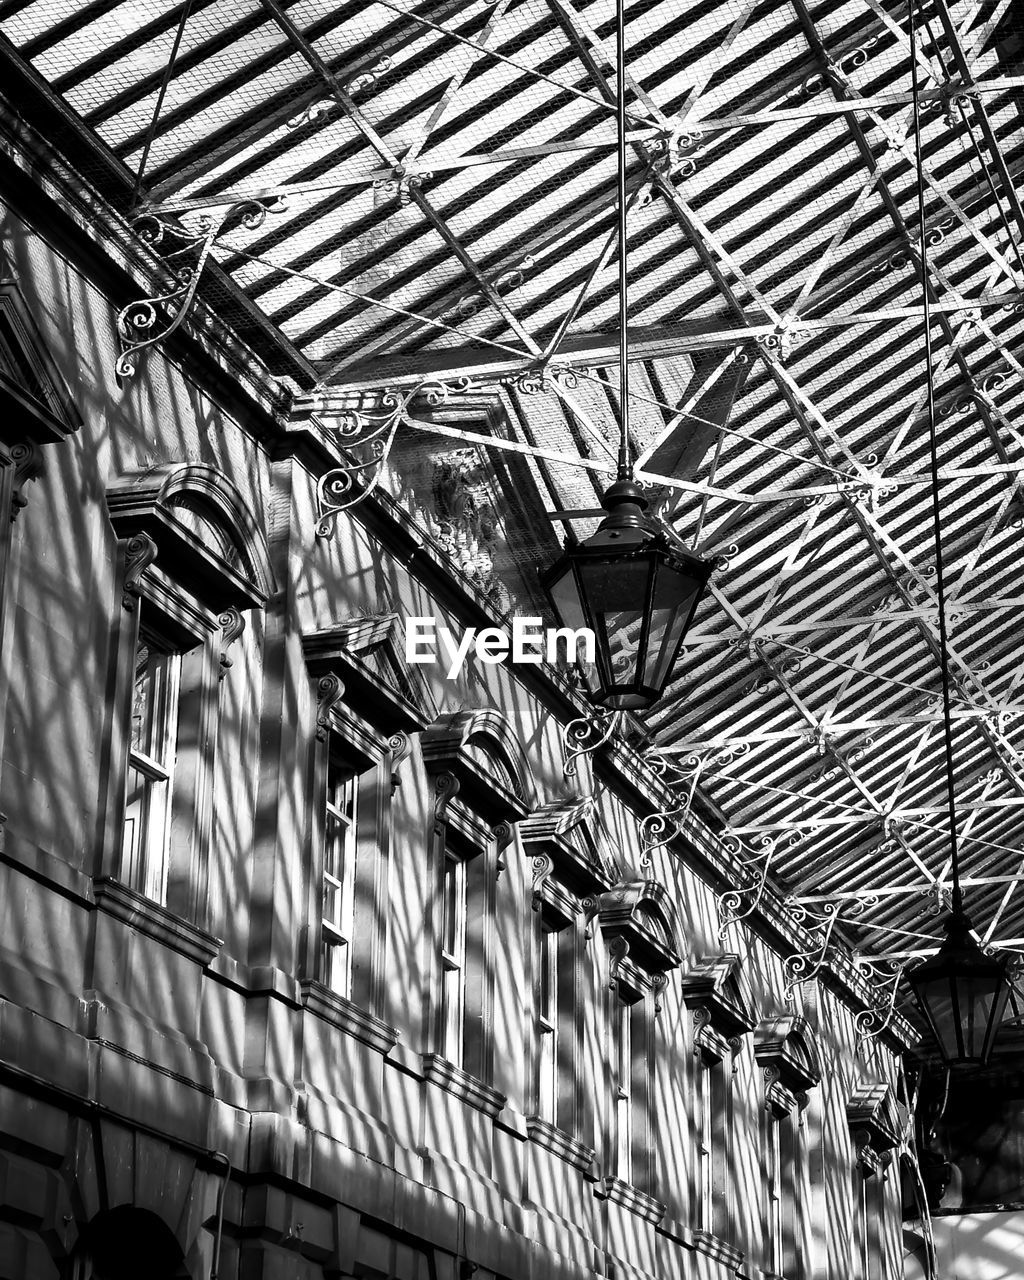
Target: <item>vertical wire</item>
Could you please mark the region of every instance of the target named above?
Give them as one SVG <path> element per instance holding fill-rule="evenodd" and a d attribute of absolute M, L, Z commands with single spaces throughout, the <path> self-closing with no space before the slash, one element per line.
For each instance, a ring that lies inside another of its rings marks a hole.
<path fill-rule="evenodd" d="M 132 207 L 136 204 L 141 191 L 144 175 L 166 93 L 173 75 L 185 28 L 190 15 L 194 0 L 187 0 L 182 9 L 180 19 L 158 92 L 151 120 L 145 137 L 143 150 L 137 171 L 132 194 Z"/>
<path fill-rule="evenodd" d="M 932 371 L 933 365 L 927 235 L 926 230 L 923 162 L 920 115 L 919 78 L 917 59 L 917 31 L 915 23 L 915 0 L 908 0 L 908 6 L 919 231 L 919 253 L 921 268 L 925 347 L 925 374 L 926 378 L 934 545 L 936 568 L 936 591 L 938 607 L 939 645 L 946 766 L 946 784 L 953 888 L 952 903 L 954 912 L 963 912 L 963 902 L 959 876 L 955 800 L 954 770 L 947 629 L 945 610 L 945 580 L 941 533 L 941 516 L 935 402 Z"/>
<path fill-rule="evenodd" d="M 617 70 L 616 74 L 617 106 L 616 111 L 618 174 L 619 306 L 620 342 L 619 349 L 620 403 L 620 435 L 618 455 L 618 479 L 631 478 L 632 470 L 628 454 L 629 410 L 628 339 L 627 226 L 626 179 L 626 93 L 625 70 L 625 0 L 617 0 Z"/>

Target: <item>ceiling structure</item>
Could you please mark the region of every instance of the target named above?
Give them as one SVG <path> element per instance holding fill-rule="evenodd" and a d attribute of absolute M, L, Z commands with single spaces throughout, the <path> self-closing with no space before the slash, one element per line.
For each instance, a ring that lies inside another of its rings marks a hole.
<path fill-rule="evenodd" d="M 684 541 L 719 564 L 668 694 L 647 719 L 657 750 L 719 805 L 755 886 L 763 872 L 823 929 L 835 926 L 864 954 L 901 963 L 934 947 L 950 874 L 929 453 L 922 249 L 931 318 L 958 824 L 965 902 L 982 942 L 1024 953 L 1024 587 L 1020 584 L 1024 448 L 1024 213 L 1014 185 L 1024 170 L 1024 17 L 1016 0 L 920 0 L 912 39 L 907 5 L 889 0 L 641 0 L 626 5 L 631 428 L 636 463 Z M 502 411 L 480 435 L 491 452 L 527 468 L 549 512 L 592 508 L 615 465 L 618 376 L 614 2 L 571 0 L 197 0 L 15 1 L 0 5 L 0 31 L 123 165 L 137 227 L 174 264 L 198 265 L 241 290 L 279 334 L 264 358 L 295 386 L 297 407 L 382 444 L 439 424 L 429 405 L 488 395 Z M 194 278 L 182 271 L 152 313 L 124 317 L 130 366 L 185 310 Z M 912 86 L 919 87 L 924 219 L 919 211 Z M 527 532 L 530 556 L 555 543 L 548 526 Z"/>

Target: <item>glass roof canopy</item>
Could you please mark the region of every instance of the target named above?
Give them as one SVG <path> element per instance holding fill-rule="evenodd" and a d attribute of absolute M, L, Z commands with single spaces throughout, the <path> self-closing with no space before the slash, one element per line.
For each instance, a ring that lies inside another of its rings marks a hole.
<path fill-rule="evenodd" d="M 916 11 L 926 217 L 918 218 L 908 8 L 891 0 L 727 0 L 723 3 L 643 0 L 626 6 L 633 454 L 684 540 L 720 563 L 670 694 L 648 719 L 657 746 L 724 811 L 736 849 L 815 921 L 834 922 L 863 953 L 899 963 L 936 945 L 949 874 L 928 459 L 920 241 L 927 245 L 949 612 L 958 816 L 966 905 L 984 942 L 1024 951 L 1024 589 L 1020 581 L 1024 431 L 1024 214 L 1016 190 L 1024 164 L 1024 31 L 1010 0 L 922 4 Z M 615 464 L 618 341 L 615 226 L 614 3 L 553 0 L 330 3 L 326 0 L 75 3 L 2 4 L 0 32 L 101 142 L 121 176 L 123 210 L 174 264 L 205 260 L 207 280 L 244 298 L 260 321 L 246 336 L 311 413 L 373 415 L 388 391 L 408 405 L 399 432 L 415 431 L 426 392 L 487 404 L 495 452 L 516 457 L 549 511 L 593 507 Z M 531 555 L 554 544 L 548 527 L 532 530 Z"/>

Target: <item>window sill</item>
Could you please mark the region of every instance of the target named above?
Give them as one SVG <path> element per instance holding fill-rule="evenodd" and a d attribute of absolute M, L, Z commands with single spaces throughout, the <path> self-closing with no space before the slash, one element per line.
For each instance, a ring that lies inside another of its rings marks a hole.
<path fill-rule="evenodd" d="M 692 1248 L 718 1261 L 723 1262 L 733 1269 L 738 1269 L 742 1263 L 744 1256 L 742 1251 L 728 1244 L 712 1233 L 704 1230 L 699 1229 L 692 1232 Z"/>
<path fill-rule="evenodd" d="M 215 958 L 223 942 L 111 877 L 102 877 L 94 881 L 96 906 L 106 913 L 122 921 L 139 932 L 165 945 L 201 965 L 206 966 Z"/>
<path fill-rule="evenodd" d="M 592 1171 L 595 1155 L 594 1150 L 572 1138 L 565 1131 L 536 1115 L 526 1116 L 527 1131 L 530 1141 L 557 1155 L 568 1163 L 585 1172 Z"/>
<path fill-rule="evenodd" d="M 620 1205 L 647 1221 L 654 1224 L 659 1223 L 666 1213 L 666 1206 L 629 1183 L 617 1177 L 604 1177 L 595 1188 L 595 1194 L 599 1197 Z"/>
<path fill-rule="evenodd" d="M 430 1053 L 421 1056 L 424 1078 L 441 1087 L 454 1096 L 488 1115 L 493 1119 L 505 1106 L 507 1097 L 450 1062 L 439 1054 Z"/>
<path fill-rule="evenodd" d="M 300 983 L 301 1004 L 313 1013 L 382 1054 L 387 1054 L 395 1045 L 399 1038 L 397 1030 L 359 1007 L 346 998 L 334 992 L 317 980 L 305 980 Z"/>

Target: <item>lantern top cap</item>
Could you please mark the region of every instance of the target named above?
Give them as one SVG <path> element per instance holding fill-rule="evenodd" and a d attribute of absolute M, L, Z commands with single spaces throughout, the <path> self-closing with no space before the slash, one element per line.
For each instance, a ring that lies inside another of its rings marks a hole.
<path fill-rule="evenodd" d="M 646 512 L 650 504 L 649 500 L 643 490 L 631 476 L 619 478 L 606 490 L 601 499 L 602 505 L 609 514 L 603 518 L 597 532 L 602 534 L 605 530 L 626 529 L 640 529 L 648 532 L 652 531 Z"/>
<path fill-rule="evenodd" d="M 985 967 L 1000 971 L 1005 967 L 1006 959 L 986 954 L 972 934 L 972 923 L 963 910 L 952 910 L 943 921 L 946 936 L 937 952 L 912 970 L 911 977 L 918 976 L 922 977 L 933 970 L 945 968 L 950 965 L 969 966 L 975 970 Z"/>

